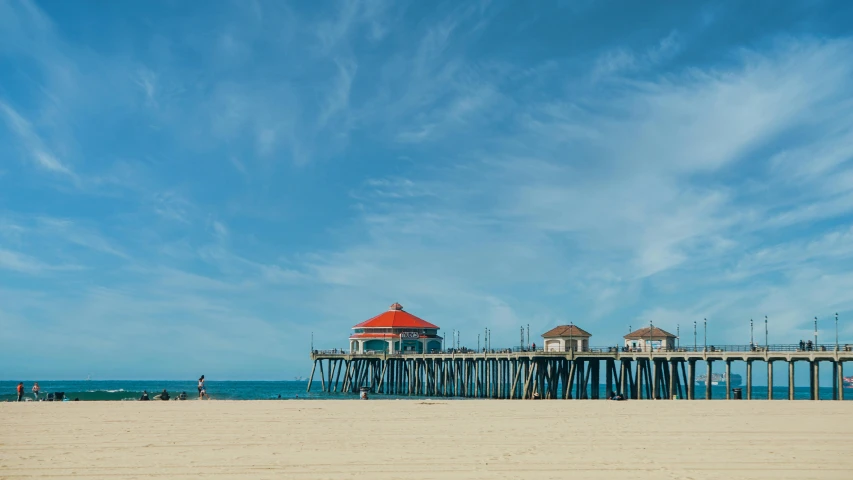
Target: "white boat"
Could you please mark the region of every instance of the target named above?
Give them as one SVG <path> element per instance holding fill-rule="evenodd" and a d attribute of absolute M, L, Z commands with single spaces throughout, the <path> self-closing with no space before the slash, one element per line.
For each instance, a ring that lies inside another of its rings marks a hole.
<path fill-rule="evenodd" d="M 726 379 L 724 374 L 717 373 L 713 373 L 711 377 L 711 386 L 726 386 Z M 731 374 L 731 379 L 732 387 L 736 387 L 742 385 L 742 377 L 738 374 Z M 700 375 L 696 377 L 696 385 L 706 385 L 707 375 Z"/>

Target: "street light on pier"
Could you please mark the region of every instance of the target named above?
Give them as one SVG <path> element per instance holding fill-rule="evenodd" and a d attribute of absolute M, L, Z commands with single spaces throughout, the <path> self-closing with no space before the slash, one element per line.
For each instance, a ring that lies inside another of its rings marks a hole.
<path fill-rule="evenodd" d="M 768 333 L 768 319 L 766 315 L 765 317 L 765 350 L 769 352 Z"/>
<path fill-rule="evenodd" d="M 838 314 L 836 311 L 835 318 L 835 344 L 836 342 L 835 350 L 837 353 L 838 349 L 838 343 L 839 345 L 838 336 Z"/>
<path fill-rule="evenodd" d="M 704 350 L 702 351 L 706 351 L 707 349 L 707 320 L 705 317 L 704 322 L 704 339 L 703 337 L 704 343 Z"/>
<path fill-rule="evenodd" d="M 817 319 L 817 317 L 814 317 L 814 348 L 817 349 L 818 341 Z"/>
<path fill-rule="evenodd" d="M 575 346 L 573 340 L 573 322 L 571 322 L 569 331 L 570 335 L 569 350 L 573 352 L 575 350 Z"/>
<path fill-rule="evenodd" d="M 697 349 L 697 321 L 694 320 L 694 353 Z"/>
<path fill-rule="evenodd" d="M 653 323 L 654 322 L 650 321 L 650 331 L 649 335 L 650 335 L 649 345 L 649 349 L 650 357 L 653 350 L 652 341 L 653 327 Z"/>
<path fill-rule="evenodd" d="M 677 324 L 677 337 L 676 335 L 677 343 L 677 349 L 680 348 L 680 324 Z"/>
<path fill-rule="evenodd" d="M 750 319 L 750 348 L 751 346 L 751 349 L 754 344 L 754 334 L 753 323 L 753 319 Z"/>

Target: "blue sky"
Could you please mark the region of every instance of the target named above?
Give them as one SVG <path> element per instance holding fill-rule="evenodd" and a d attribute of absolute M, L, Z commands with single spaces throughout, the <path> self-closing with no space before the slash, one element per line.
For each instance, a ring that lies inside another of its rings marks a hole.
<path fill-rule="evenodd" d="M 769 342 L 792 342 L 812 336 L 813 317 L 819 316 L 820 338 L 834 342 L 834 313 L 839 312 L 842 340 L 853 338 L 853 2 L 761 2 L 396 2 L 377 0 L 362 2 L 85 2 L 0 0 L 0 330 L 0 359 L 4 378 L 154 378 L 278 379 L 307 374 L 311 331 L 318 347 L 345 347 L 350 327 L 398 302 L 474 346 L 477 333 L 490 326 L 494 345 L 516 345 L 520 326 L 530 324 L 534 337 L 557 324 L 573 322 L 593 333 L 592 345 L 616 344 L 627 331 L 652 322 L 692 342 L 692 321 L 709 318 L 708 343 L 748 343 L 750 319 L 770 318 Z"/>

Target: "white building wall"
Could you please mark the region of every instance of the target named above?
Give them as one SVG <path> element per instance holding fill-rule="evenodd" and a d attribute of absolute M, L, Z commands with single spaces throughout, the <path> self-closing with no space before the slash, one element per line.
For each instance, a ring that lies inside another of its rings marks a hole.
<path fill-rule="evenodd" d="M 544 351 L 566 352 L 574 344 L 574 351 L 584 351 L 589 349 L 589 337 L 554 337 L 552 338 L 544 339 L 543 345 Z"/>

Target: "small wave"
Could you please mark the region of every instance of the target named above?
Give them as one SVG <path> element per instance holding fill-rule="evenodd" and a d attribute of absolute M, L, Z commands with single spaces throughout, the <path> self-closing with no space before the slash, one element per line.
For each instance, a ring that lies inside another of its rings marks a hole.
<path fill-rule="evenodd" d="M 117 389 L 115 390 L 86 390 L 87 393 L 116 393 L 125 392 L 125 390 L 123 389 Z"/>

